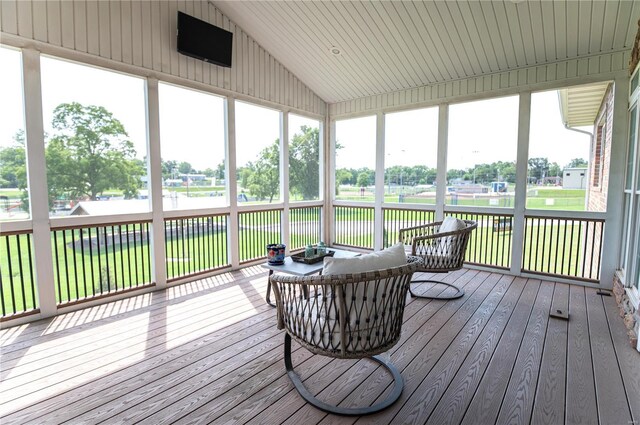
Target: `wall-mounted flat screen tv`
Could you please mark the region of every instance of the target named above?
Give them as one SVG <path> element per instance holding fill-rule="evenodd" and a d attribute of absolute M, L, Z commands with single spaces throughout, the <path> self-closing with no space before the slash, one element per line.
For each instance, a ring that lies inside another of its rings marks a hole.
<path fill-rule="evenodd" d="M 178 17 L 177 49 L 179 53 L 198 59 L 224 67 L 231 67 L 232 63 L 232 55 L 233 33 L 186 14 L 182 12 L 178 11 Z"/>

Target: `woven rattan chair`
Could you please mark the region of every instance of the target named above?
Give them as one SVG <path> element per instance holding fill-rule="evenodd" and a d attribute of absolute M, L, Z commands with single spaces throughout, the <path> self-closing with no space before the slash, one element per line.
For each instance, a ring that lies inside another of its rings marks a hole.
<path fill-rule="evenodd" d="M 462 268 L 466 249 L 471 232 L 477 227 L 476 221 L 464 220 L 464 227 L 458 230 L 447 232 L 439 232 L 442 221 L 431 223 L 424 225 L 401 229 L 399 233 L 401 242 L 407 246 L 411 245 L 411 253 L 407 256 L 409 262 L 419 264 L 418 272 L 444 273 Z M 448 296 L 433 296 L 417 295 L 410 289 L 411 297 L 434 299 L 456 299 L 464 296 L 464 290 L 452 284 L 432 279 L 417 279 L 410 283 L 434 283 L 448 286 L 458 290 L 455 294 Z"/>
<path fill-rule="evenodd" d="M 344 415 L 364 415 L 374 413 L 388 407 L 398 399 L 403 389 L 403 378 L 392 364 L 377 355 L 391 349 L 400 339 L 406 297 L 413 272 L 419 267 L 416 263 L 404 266 L 378 271 L 349 274 L 299 277 L 274 273 L 270 278 L 276 299 L 278 328 L 286 331 L 284 349 L 285 366 L 289 377 L 302 397 L 312 405 L 327 412 Z M 319 400 L 306 389 L 293 367 L 291 359 L 291 339 L 313 353 L 340 359 L 353 359 L 370 358 L 385 367 L 394 378 L 394 388 L 385 400 L 375 405 L 361 408 L 345 408 L 331 405 Z"/>

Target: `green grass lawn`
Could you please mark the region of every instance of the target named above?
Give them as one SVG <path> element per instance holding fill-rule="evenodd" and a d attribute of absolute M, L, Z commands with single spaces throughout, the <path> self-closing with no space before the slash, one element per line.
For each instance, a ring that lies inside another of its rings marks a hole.
<path fill-rule="evenodd" d="M 80 239 L 79 230 L 58 231 L 58 237 L 51 239 L 55 267 L 53 279 L 58 302 L 80 299 L 115 290 L 130 288 L 150 282 L 149 247 L 146 239 L 134 248 L 132 240 L 126 245 L 126 230 L 123 225 L 124 242 L 121 246 L 116 226 L 116 244 L 89 253 L 88 244 L 72 243 Z M 581 258 L 584 246 L 584 237 L 577 228 L 565 229 L 564 225 L 555 226 L 553 231 L 547 228 L 541 234 L 533 223 L 527 229 L 523 267 L 527 270 L 581 277 L 582 269 Z M 35 308 L 36 295 L 31 289 L 31 269 L 29 263 L 29 243 L 26 236 L 0 236 L 0 266 L 2 282 L 2 299 L 5 315 Z M 203 234 L 167 241 L 167 274 L 169 279 L 228 265 L 227 238 L 225 231 L 211 234 Z M 355 207 L 336 207 L 335 215 L 337 234 L 335 243 L 372 249 L 374 240 L 374 206 L 369 208 Z M 511 252 L 511 231 L 495 232 L 492 226 L 481 226 L 472 234 L 467 253 L 467 261 L 508 268 Z M 279 228 L 263 220 L 260 225 L 244 227 L 239 232 L 240 262 L 266 257 L 266 244 L 281 242 Z M 419 223 L 432 221 L 434 212 L 384 209 L 384 245 L 388 246 L 398 239 L 398 229 Z M 316 227 L 303 225 L 291 231 L 291 248 L 296 249 L 319 241 Z M 319 221 L 319 209 L 311 214 L 292 216 L 290 222 L 314 223 Z M 554 198 L 559 201 L 580 202 L 583 191 L 573 191 Z M 537 201 L 555 194 L 558 189 L 537 193 L 545 197 L 529 199 Z M 18 246 L 22 255 L 18 260 Z M 95 228 L 91 235 L 95 239 Z"/>

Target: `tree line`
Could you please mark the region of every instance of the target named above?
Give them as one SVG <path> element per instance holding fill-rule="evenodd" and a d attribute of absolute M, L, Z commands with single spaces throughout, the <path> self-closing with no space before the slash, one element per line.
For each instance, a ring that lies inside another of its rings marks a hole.
<path fill-rule="evenodd" d="M 103 107 L 72 102 L 58 105 L 53 112 L 52 124 L 53 134 L 45 134 L 45 149 L 49 203 L 51 207 L 57 199 L 74 200 L 87 199 L 96 200 L 108 190 L 121 191 L 125 199 L 135 198 L 143 185 L 142 177 L 146 175 L 146 160 L 136 159 L 136 151 L 122 123 Z M 303 199 L 316 199 L 319 194 L 319 129 L 303 126 L 300 133 L 294 135 L 289 148 L 290 154 L 290 191 Z M 277 138 L 271 145 L 261 151 L 255 160 L 237 170 L 238 182 L 253 196 L 260 200 L 272 200 L 279 191 L 279 141 Z M 13 143 L 9 146 L 0 148 L 0 188 L 20 188 L 22 203 L 28 208 L 26 155 L 24 131 L 20 130 L 14 137 Z M 186 161 L 161 160 L 163 180 L 174 178 L 178 174 L 203 174 L 208 177 L 225 178 L 225 163 L 221 163 L 214 169 L 196 170 Z"/>
<path fill-rule="evenodd" d="M 135 198 L 143 184 L 142 178 L 146 173 L 146 160 L 136 159 L 136 151 L 122 123 L 102 106 L 86 106 L 74 102 L 61 104 L 54 109 L 52 123 L 53 135 L 45 135 L 46 141 L 45 151 L 50 206 L 57 199 L 96 199 L 108 190 L 120 190 L 126 199 Z M 305 200 L 319 198 L 319 129 L 303 126 L 292 138 L 289 148 L 289 189 L 293 196 Z M 271 201 L 280 193 L 280 141 L 277 139 L 258 153 L 255 160 L 237 168 L 236 176 L 242 190 L 259 200 Z M 0 149 L 0 188 L 20 188 L 22 201 L 28 204 L 26 162 L 24 133 L 20 131 L 15 136 L 13 145 Z M 450 183 L 457 179 L 485 184 L 495 181 L 515 183 L 516 163 L 499 161 L 489 164 L 479 164 L 474 167 L 447 170 L 447 179 Z M 385 169 L 385 184 L 406 185 L 434 185 L 438 170 L 422 165 L 412 166 L 393 166 Z M 203 174 L 208 177 L 225 179 L 225 163 L 220 163 L 216 168 L 197 171 L 186 161 L 162 160 L 162 179 L 176 178 L 176 174 Z M 341 168 L 336 171 L 336 192 L 341 184 L 362 187 L 375 185 L 375 171 L 368 168 Z M 528 162 L 529 178 L 531 182 L 542 182 L 547 177 L 561 176 L 563 167 L 545 158 L 531 158 Z M 588 165 L 584 159 L 576 158 L 564 167 L 577 167 Z"/>
<path fill-rule="evenodd" d="M 459 169 L 451 169 L 447 171 L 447 180 L 449 184 L 457 180 L 464 181 L 474 181 L 478 184 L 489 184 L 496 181 L 515 183 L 516 175 L 516 162 L 498 161 L 490 164 L 478 164 L 474 167 Z M 394 185 L 435 185 L 438 169 L 420 165 L 416 166 L 394 166 L 385 168 L 385 184 Z M 561 177 L 564 168 L 581 167 L 587 167 L 587 161 L 581 158 L 572 159 L 569 163 L 562 167 L 555 162 L 549 162 L 547 158 L 531 158 L 528 162 L 528 173 L 529 181 L 533 183 L 541 182 L 548 177 Z M 375 173 L 373 169 L 366 168 L 343 168 L 336 170 L 336 185 L 349 185 L 364 187 L 374 185 Z"/>

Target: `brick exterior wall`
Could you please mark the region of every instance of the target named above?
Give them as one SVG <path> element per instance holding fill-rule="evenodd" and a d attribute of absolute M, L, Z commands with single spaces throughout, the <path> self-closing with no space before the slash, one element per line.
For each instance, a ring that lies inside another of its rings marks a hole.
<path fill-rule="evenodd" d="M 606 211 L 607 196 L 610 162 L 613 121 L 613 106 L 614 98 L 611 84 L 608 88 L 599 111 L 593 131 L 594 137 L 592 143 L 589 161 L 590 165 L 589 185 L 587 189 L 587 210 L 603 212 Z M 600 142 L 604 145 L 604 149 L 595 149 L 598 145 L 597 137 L 601 135 Z M 597 182 L 597 187 L 593 184 Z"/>

